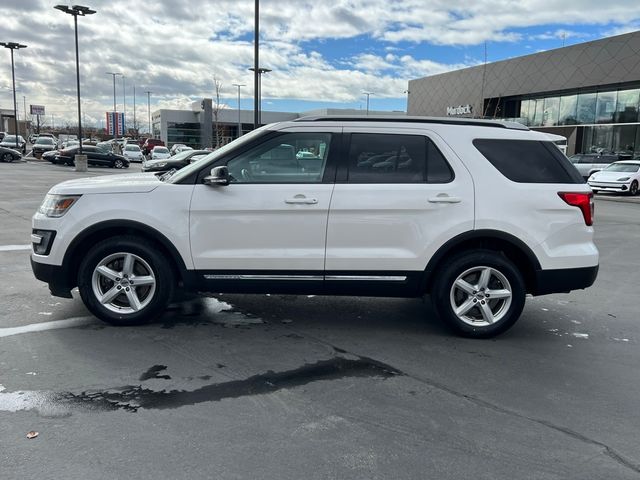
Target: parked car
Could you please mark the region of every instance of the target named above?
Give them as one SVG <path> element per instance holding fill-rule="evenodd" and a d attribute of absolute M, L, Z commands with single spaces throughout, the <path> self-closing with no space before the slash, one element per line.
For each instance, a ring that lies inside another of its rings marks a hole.
<path fill-rule="evenodd" d="M 589 177 L 588 182 L 594 193 L 602 191 L 622 192 L 633 196 L 638 194 L 640 181 L 640 161 L 636 160 L 626 160 L 612 163 L 598 172 L 594 173 Z"/>
<path fill-rule="evenodd" d="M 193 150 L 193 148 L 183 144 L 175 144 L 170 148 L 170 153 L 172 156 L 180 152 L 188 150 Z"/>
<path fill-rule="evenodd" d="M 171 157 L 169 150 L 166 147 L 162 146 L 156 146 L 152 148 L 151 153 L 151 160 L 154 160 L 167 159 Z"/>
<path fill-rule="evenodd" d="M 360 116 L 356 117 L 308 117 L 258 128 L 181 170 L 160 175 L 135 174 L 79 178 L 52 187 L 33 218 L 31 263 L 36 278 L 48 283 L 52 294 L 69 298 L 76 285 L 84 303 L 95 316 L 116 325 L 131 325 L 155 320 L 178 292 L 236 292 L 419 297 L 429 293 L 436 312 L 456 333 L 471 337 L 490 337 L 509 329 L 521 315 L 527 294 L 540 295 L 590 287 L 597 276 L 599 257 L 593 238 L 593 193 L 562 153 L 542 134 L 516 123 L 484 120 Z M 296 151 L 310 146 L 321 155 L 303 164 L 296 160 Z"/>
<path fill-rule="evenodd" d="M 151 150 L 156 146 L 163 146 L 165 145 L 163 141 L 159 139 L 151 138 L 147 138 L 144 143 L 142 149 L 143 153 L 145 156 L 149 156 L 151 154 Z"/>
<path fill-rule="evenodd" d="M 46 152 L 57 150 L 56 144 L 52 138 L 45 136 L 41 136 L 43 137 L 38 137 L 32 148 L 32 152 L 34 156 L 41 155 Z"/>
<path fill-rule="evenodd" d="M 83 154 L 87 155 L 88 165 L 107 166 L 113 168 L 129 168 L 129 160 L 123 156 L 114 154 L 113 152 L 94 146 L 83 146 L 82 148 Z M 61 150 L 55 158 L 55 163 L 63 163 L 69 165 L 74 165 L 74 159 L 76 154 L 78 153 L 79 147 L 74 147 L 62 151 Z"/>
<path fill-rule="evenodd" d="M 48 161 L 54 164 L 58 163 L 56 159 L 60 151 L 58 150 L 54 150 L 52 151 L 46 152 L 42 154 L 42 160 Z"/>
<path fill-rule="evenodd" d="M 146 160 L 143 162 L 142 169 L 143 172 L 164 172 L 173 169 L 178 170 L 210 154 L 211 152 L 204 150 L 191 150 L 180 152 L 168 159 L 156 160 Z"/>
<path fill-rule="evenodd" d="M 13 149 L 4 147 L 0 147 L 0 161 L 5 162 L 11 162 L 20 160 L 23 156 L 19 152 Z"/>
<path fill-rule="evenodd" d="M 572 155 L 569 159 L 576 168 L 582 177 L 586 180 L 594 173 L 601 170 L 613 162 L 619 160 L 618 156 L 614 154 L 593 154 L 578 154 Z"/>
<path fill-rule="evenodd" d="M 30 134 L 28 138 L 28 142 L 31 144 L 34 144 L 38 137 L 38 134 L 32 133 L 34 134 Z"/>
<path fill-rule="evenodd" d="M 26 142 L 24 138 L 20 135 L 17 136 L 17 142 L 16 139 L 16 135 L 9 134 L 4 136 L 4 137 L 0 143 L 0 147 L 11 148 L 20 151 L 24 156 L 27 153 L 26 148 Z"/>
<path fill-rule="evenodd" d="M 144 158 L 141 150 L 139 146 L 135 143 L 127 143 L 123 150 L 123 155 L 131 162 L 135 161 L 142 162 Z"/>

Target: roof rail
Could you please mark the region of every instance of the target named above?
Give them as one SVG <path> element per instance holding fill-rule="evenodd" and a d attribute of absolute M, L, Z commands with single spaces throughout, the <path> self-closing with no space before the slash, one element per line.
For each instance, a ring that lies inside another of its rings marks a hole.
<path fill-rule="evenodd" d="M 382 122 L 405 123 L 421 123 L 487 127 L 502 128 L 520 130 L 530 130 L 526 126 L 516 122 L 497 120 L 441 117 L 414 116 L 394 115 L 327 115 L 323 116 L 317 115 L 299 117 L 292 122 L 327 122 L 331 121 L 346 122 Z"/>

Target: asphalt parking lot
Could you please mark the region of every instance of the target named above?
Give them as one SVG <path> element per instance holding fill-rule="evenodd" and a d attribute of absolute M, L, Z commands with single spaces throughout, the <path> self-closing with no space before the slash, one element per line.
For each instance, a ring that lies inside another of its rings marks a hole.
<path fill-rule="evenodd" d="M 640 478 L 640 456 L 638 400 L 640 396 L 640 325 L 637 320 L 640 277 L 640 204 L 599 199 L 596 205 L 596 242 L 601 252 L 600 274 L 592 289 L 528 299 L 523 316 L 513 329 L 496 339 L 483 341 L 455 338 L 437 321 L 428 300 L 261 295 L 218 295 L 172 307 L 157 323 L 141 327 L 113 328 L 90 316 L 77 296 L 72 300 L 50 297 L 47 286 L 34 279 L 29 264 L 30 217 L 52 184 L 82 175 L 69 168 L 32 161 L 0 165 L 0 464 L 2 478 L 39 478 L 428 479 L 623 479 Z M 89 175 L 124 173 L 113 169 L 90 168 Z M 38 438 L 26 439 L 28 431 L 38 431 Z M 126 173 L 140 170 L 136 163 Z"/>

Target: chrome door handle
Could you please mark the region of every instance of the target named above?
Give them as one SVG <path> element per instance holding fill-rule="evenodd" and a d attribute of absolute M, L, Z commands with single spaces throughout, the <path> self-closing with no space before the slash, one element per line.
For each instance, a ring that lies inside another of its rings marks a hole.
<path fill-rule="evenodd" d="M 318 200 L 315 198 L 308 198 L 303 195 L 297 195 L 292 198 L 285 199 L 285 203 L 290 204 L 317 204 Z"/>
<path fill-rule="evenodd" d="M 435 197 L 432 197 L 427 200 L 431 203 L 446 203 L 448 204 L 459 203 L 461 202 L 461 198 L 453 196 L 450 196 L 446 194 L 440 194 Z"/>

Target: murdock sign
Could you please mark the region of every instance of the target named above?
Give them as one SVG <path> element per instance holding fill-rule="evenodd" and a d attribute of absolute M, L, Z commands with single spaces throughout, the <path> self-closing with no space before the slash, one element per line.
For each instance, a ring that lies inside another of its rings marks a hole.
<path fill-rule="evenodd" d="M 455 107 L 447 107 L 446 112 L 447 116 L 454 116 L 459 115 L 472 114 L 472 105 L 468 104 L 466 105 L 462 105 Z"/>

